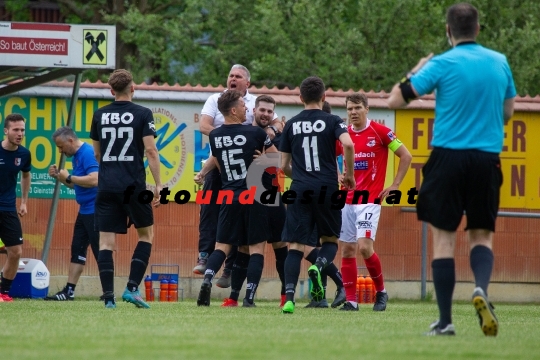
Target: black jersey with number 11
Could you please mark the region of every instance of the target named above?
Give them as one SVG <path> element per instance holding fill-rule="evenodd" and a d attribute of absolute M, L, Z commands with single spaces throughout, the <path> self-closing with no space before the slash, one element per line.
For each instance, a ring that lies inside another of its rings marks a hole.
<path fill-rule="evenodd" d="M 99 109 L 94 113 L 91 126 L 90 139 L 100 142 L 100 163 L 98 179 L 98 191 L 117 192 L 122 192 L 129 186 L 134 186 L 138 189 L 146 188 L 146 176 L 144 162 L 144 149 L 143 136 L 156 136 L 153 114 L 150 109 L 133 103 L 129 101 L 116 101 Z"/>
<path fill-rule="evenodd" d="M 265 131 L 258 127 L 232 124 L 234 125 L 224 125 L 211 131 L 209 136 L 212 155 L 216 158 L 220 166 L 221 177 L 224 190 L 233 190 L 235 194 L 235 198 L 241 192 L 247 189 L 246 181 L 247 171 L 253 160 L 255 154 L 255 150 L 263 151 L 263 149 L 273 145 Z"/>
<path fill-rule="evenodd" d="M 338 185 L 336 161 L 336 141 L 341 134 L 347 133 L 347 126 L 339 116 L 329 114 L 321 110 L 314 109 L 312 110 L 304 110 L 289 120 L 285 125 L 280 142 L 279 150 L 286 153 L 290 153 L 292 157 L 292 188 L 316 190 L 323 185 Z"/>

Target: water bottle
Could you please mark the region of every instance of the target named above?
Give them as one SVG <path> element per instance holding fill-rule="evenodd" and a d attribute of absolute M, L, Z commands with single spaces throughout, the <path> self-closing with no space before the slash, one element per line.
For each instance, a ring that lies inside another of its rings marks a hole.
<path fill-rule="evenodd" d="M 162 279 L 160 283 L 160 302 L 167 302 L 168 300 L 169 283 L 168 282 L 166 279 Z"/>
<path fill-rule="evenodd" d="M 147 302 L 151 302 L 154 301 L 154 295 L 152 287 L 152 281 L 150 276 L 148 274 L 144 280 L 145 287 L 146 299 Z"/>
<path fill-rule="evenodd" d="M 358 302 L 359 303 L 363 303 L 364 301 L 364 295 L 366 287 L 365 284 L 365 280 L 363 276 L 362 275 L 358 277 L 357 282 L 359 291 Z"/>
<path fill-rule="evenodd" d="M 173 280 L 172 279 L 169 283 L 168 301 L 170 302 L 174 302 L 178 301 L 178 285 L 177 281 Z"/>
<path fill-rule="evenodd" d="M 372 278 L 369 276 L 367 276 L 365 280 L 365 289 L 366 287 L 365 294 L 365 303 L 373 303 L 373 293 L 372 295 L 373 282 Z"/>

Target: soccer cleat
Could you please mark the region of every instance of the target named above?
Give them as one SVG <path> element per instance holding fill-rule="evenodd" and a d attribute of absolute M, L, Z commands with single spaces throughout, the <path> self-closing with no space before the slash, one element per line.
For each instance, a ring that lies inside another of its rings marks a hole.
<path fill-rule="evenodd" d="M 210 306 L 210 300 L 211 290 L 212 284 L 208 280 L 203 281 L 198 297 L 197 302 L 198 307 L 199 306 Z"/>
<path fill-rule="evenodd" d="M 279 306 L 281 309 L 284 305 L 286 301 L 286 295 L 281 295 L 281 301 Z"/>
<path fill-rule="evenodd" d="M 13 302 L 13 298 L 7 294 L 1 293 L 0 294 L 0 302 Z"/>
<path fill-rule="evenodd" d="M 225 269 L 224 269 L 220 278 L 216 283 L 216 286 L 220 288 L 229 288 L 231 285 L 231 270 Z"/>
<path fill-rule="evenodd" d="M 385 292 L 376 292 L 376 298 L 375 303 L 373 307 L 373 311 L 385 311 L 386 307 L 386 304 L 388 300 L 388 294 Z"/>
<path fill-rule="evenodd" d="M 327 300 L 328 299 L 323 299 L 320 301 L 316 301 L 312 300 L 304 307 L 307 308 L 328 308 L 329 306 Z"/>
<path fill-rule="evenodd" d="M 247 300 L 249 299 L 244 298 L 243 301 L 242 307 L 256 307 L 255 303 L 251 303 Z"/>
<path fill-rule="evenodd" d="M 142 298 L 139 291 L 137 290 L 132 292 L 127 288 L 126 288 L 122 296 L 122 300 L 125 302 L 131 303 L 135 305 L 136 307 L 141 308 L 150 308 L 150 307 Z"/>
<path fill-rule="evenodd" d="M 453 324 L 449 324 L 443 329 L 441 329 L 439 323 L 440 325 L 439 319 L 431 324 L 430 325 L 430 330 L 423 335 L 427 336 L 453 336 L 457 333 L 455 333 L 455 328 Z"/>
<path fill-rule="evenodd" d="M 313 265 L 309 267 L 308 271 L 308 275 L 311 280 L 312 284 L 312 286 L 310 292 L 311 296 L 314 301 L 321 301 L 324 297 L 325 292 L 322 283 L 319 268 L 315 265 Z"/>
<path fill-rule="evenodd" d="M 282 309 L 282 313 L 285 314 L 290 314 L 294 313 L 295 303 L 292 301 L 286 301 Z"/>
<path fill-rule="evenodd" d="M 331 305 L 332 308 L 335 308 L 345 303 L 346 301 L 346 295 L 344 287 L 340 287 L 340 288 L 336 290 L 335 298 Z"/>
<path fill-rule="evenodd" d="M 4 244 L 0 238 L 0 253 L 8 254 L 7 253 L 7 251 Z"/>
<path fill-rule="evenodd" d="M 105 308 L 109 308 L 113 309 L 116 308 L 116 304 L 114 300 L 115 299 L 107 299 L 109 300 L 105 301 Z"/>
<path fill-rule="evenodd" d="M 74 295 L 69 295 L 63 290 L 62 290 L 51 296 L 48 296 L 43 299 L 46 301 L 73 301 L 74 299 Z"/>
<path fill-rule="evenodd" d="M 344 311 L 359 311 L 359 309 L 358 305 L 356 306 L 352 305 L 351 303 L 347 301 L 339 310 Z"/>
<path fill-rule="evenodd" d="M 229 299 L 231 298 L 226 298 L 221 305 L 221 307 L 236 307 L 238 306 L 238 302 L 237 300 Z"/>
<path fill-rule="evenodd" d="M 193 273 L 199 275 L 204 275 L 205 271 L 206 271 L 207 263 L 209 255 L 205 252 L 200 252 L 197 264 L 193 269 Z"/>
<path fill-rule="evenodd" d="M 487 297 L 484 292 L 480 287 L 474 289 L 472 298 L 473 304 L 477 312 L 479 319 L 481 328 L 483 332 L 486 336 L 496 336 L 498 332 L 498 321 L 493 311 L 493 307 L 488 301 Z"/>

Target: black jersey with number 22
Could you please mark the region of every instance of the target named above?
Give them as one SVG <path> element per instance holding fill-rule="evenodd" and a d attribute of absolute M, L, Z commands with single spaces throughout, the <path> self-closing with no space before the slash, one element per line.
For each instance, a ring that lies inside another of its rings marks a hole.
<path fill-rule="evenodd" d="M 100 142 L 100 163 L 98 179 L 98 191 L 122 192 L 129 186 L 134 186 L 138 189 L 146 188 L 146 176 L 144 164 L 144 148 L 143 137 L 148 136 L 156 136 L 153 114 L 150 109 L 133 103 L 129 101 L 116 101 L 99 109 L 94 113 L 91 126 L 90 139 Z"/>

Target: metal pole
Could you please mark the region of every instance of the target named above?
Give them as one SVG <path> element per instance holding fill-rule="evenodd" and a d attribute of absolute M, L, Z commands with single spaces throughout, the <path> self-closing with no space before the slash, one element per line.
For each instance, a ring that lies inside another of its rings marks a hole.
<path fill-rule="evenodd" d="M 426 298 L 427 271 L 427 253 L 428 231 L 428 226 L 426 222 L 422 222 L 422 244 L 421 267 L 421 300 L 425 300 Z"/>
<path fill-rule="evenodd" d="M 50 246 L 52 239 L 52 235 L 57 212 L 61 182 L 57 180 L 55 184 L 52 201 L 43 248 L 41 261 L 46 264 L 47 262 Z M 76 106 L 77 103 L 81 80 L 81 71 L 76 76 L 73 89 L 67 122 L 66 126 L 71 126 L 73 120 L 75 116 Z M 63 169 L 65 164 L 65 157 L 62 152 L 60 159 L 59 169 Z"/>

